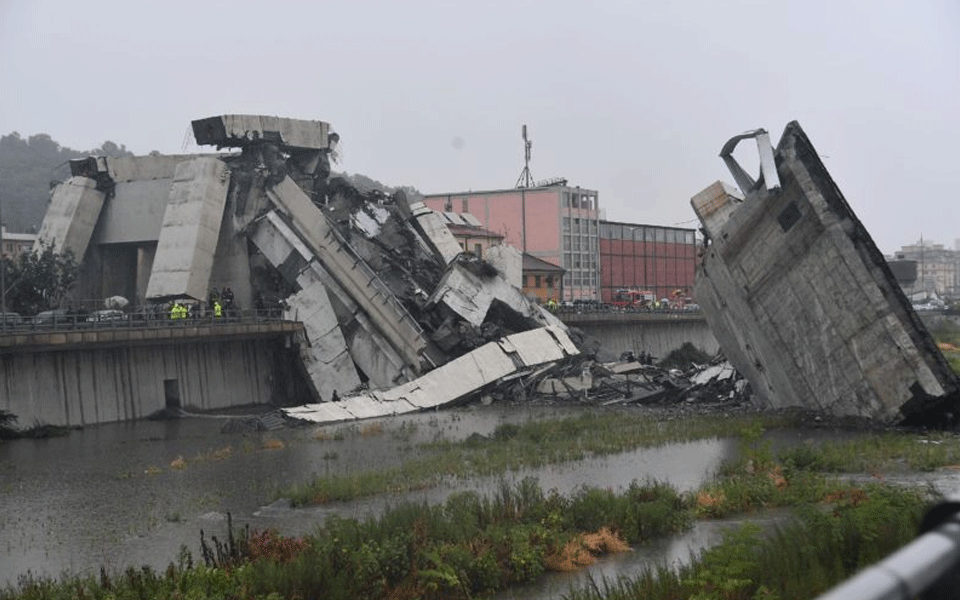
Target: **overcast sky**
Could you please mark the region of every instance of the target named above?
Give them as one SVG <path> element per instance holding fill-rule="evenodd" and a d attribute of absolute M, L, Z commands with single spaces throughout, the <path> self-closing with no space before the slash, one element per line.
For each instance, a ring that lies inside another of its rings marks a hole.
<path fill-rule="evenodd" d="M 839 186 L 881 250 L 888 253 L 922 238 L 953 246 L 960 233 L 960 0 L 827 0 L 732 2 L 705 0 L 630 2 L 576 1 L 367 2 L 358 0 L 286 2 L 0 0 L 0 135 L 48 133 L 62 145 L 83 150 L 111 139 L 136 153 L 198 151 L 189 132 L 190 120 L 219 114 L 250 113 L 329 121 L 342 138 L 342 171 L 362 173 L 390 185 L 413 185 L 425 193 L 514 187 L 524 164 L 520 125 L 527 123 L 533 143 L 531 170 L 535 179 L 563 176 L 573 184 L 597 190 L 609 220 L 695 227 L 690 197 L 717 179 L 732 180 L 717 154 L 726 139 L 747 129 L 767 128 L 776 143 L 788 121 L 799 120 Z"/>

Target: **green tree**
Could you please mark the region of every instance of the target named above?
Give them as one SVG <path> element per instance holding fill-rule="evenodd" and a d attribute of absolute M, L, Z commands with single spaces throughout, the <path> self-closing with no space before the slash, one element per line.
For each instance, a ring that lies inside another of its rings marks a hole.
<path fill-rule="evenodd" d="M 55 253 L 50 245 L 46 245 L 42 250 L 22 253 L 16 262 L 5 256 L 1 259 L 5 261 L 6 300 L 8 309 L 24 315 L 32 315 L 42 311 L 59 307 L 64 298 L 76 282 L 79 270 L 79 266 L 70 250 L 60 254 Z"/>

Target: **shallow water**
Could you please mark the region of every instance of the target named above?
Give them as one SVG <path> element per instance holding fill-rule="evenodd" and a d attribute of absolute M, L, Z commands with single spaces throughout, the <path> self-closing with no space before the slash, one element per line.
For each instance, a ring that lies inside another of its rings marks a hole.
<path fill-rule="evenodd" d="M 475 490 L 485 494 L 495 493 L 504 480 L 512 482 L 532 475 L 544 489 L 566 494 L 583 486 L 623 489 L 635 480 L 667 481 L 682 491 L 695 489 L 737 451 L 734 441 L 713 439 L 671 445 L 537 469 L 525 469 L 502 477 L 449 481 L 438 488 L 353 502 L 292 510 L 285 501 L 274 502 L 279 489 L 311 480 L 315 474 L 346 473 L 391 465 L 417 456 L 417 444 L 437 439 L 461 440 L 475 433 L 488 436 L 499 424 L 574 415 L 576 408 L 475 406 L 459 409 L 339 425 L 243 434 L 220 434 L 223 418 L 188 418 L 172 421 L 107 424 L 72 432 L 66 437 L 41 440 L 19 440 L 0 444 L 0 585 L 28 572 L 52 576 L 65 572 L 97 572 L 102 565 L 111 571 L 144 564 L 161 569 L 176 558 L 182 544 L 199 559 L 199 531 L 222 536 L 226 530 L 225 515 L 231 513 L 236 525 L 260 529 L 270 528 L 292 535 L 310 532 L 330 514 L 364 519 L 404 500 L 438 503 L 455 490 Z M 651 547 L 654 555 L 686 554 L 688 547 L 702 548 L 711 524 L 699 524 L 691 534 Z M 640 555 L 603 561 L 616 567 Z"/>

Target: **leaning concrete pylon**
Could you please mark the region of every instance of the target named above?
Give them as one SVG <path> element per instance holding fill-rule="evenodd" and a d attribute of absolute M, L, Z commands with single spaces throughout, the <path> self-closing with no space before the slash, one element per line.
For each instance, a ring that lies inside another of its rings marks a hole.
<path fill-rule="evenodd" d="M 775 407 L 807 407 L 839 416 L 866 417 L 889 423 L 905 420 L 936 421 L 949 413 L 960 416 L 960 383 L 907 300 L 874 242 L 839 190 L 801 127 L 795 122 L 789 123 L 774 153 L 762 129 L 730 140 L 721 153 L 743 192 L 742 196 L 718 181 L 692 198 L 692 205 L 704 228 L 707 243 L 696 273 L 695 295 L 726 357 L 744 374 L 763 403 Z M 757 139 L 761 160 L 761 175 L 754 181 L 732 158 L 733 145 L 752 136 Z"/>

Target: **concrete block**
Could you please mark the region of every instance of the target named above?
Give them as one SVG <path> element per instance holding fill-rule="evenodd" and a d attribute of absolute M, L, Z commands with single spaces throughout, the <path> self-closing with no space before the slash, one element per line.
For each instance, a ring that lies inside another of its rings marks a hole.
<path fill-rule="evenodd" d="M 935 414 L 960 409 L 960 384 L 892 277 L 885 260 L 827 172 L 799 125 L 790 123 L 776 150 L 779 189 L 752 188 L 744 199 L 735 196 L 729 187 L 717 182 L 693 197 L 691 203 L 710 239 L 696 274 L 695 295 L 724 353 L 751 384 L 763 404 L 776 407 L 801 406 L 846 415 L 862 416 L 893 423 L 906 419 L 940 418 Z"/>
<path fill-rule="evenodd" d="M 33 249 L 38 250 L 49 244 L 55 253 L 62 253 L 68 250 L 72 251 L 77 262 L 82 261 L 96 225 L 105 199 L 105 194 L 96 189 L 96 182 L 92 179 L 74 176 L 55 188 L 50 205 L 45 216 Z"/>
<path fill-rule="evenodd" d="M 178 164 L 172 183 L 146 293 L 147 298 L 155 299 L 185 296 L 200 300 L 207 297 L 209 283 L 229 181 L 226 164 L 215 158 L 198 158 Z"/>

